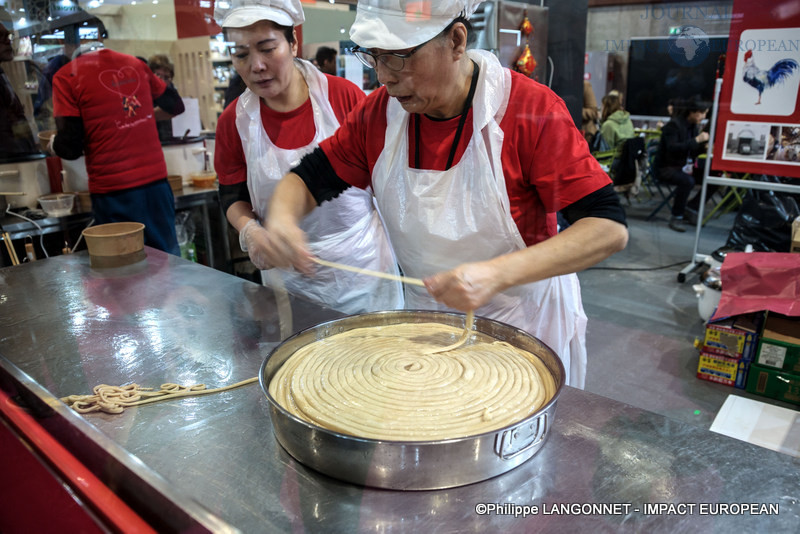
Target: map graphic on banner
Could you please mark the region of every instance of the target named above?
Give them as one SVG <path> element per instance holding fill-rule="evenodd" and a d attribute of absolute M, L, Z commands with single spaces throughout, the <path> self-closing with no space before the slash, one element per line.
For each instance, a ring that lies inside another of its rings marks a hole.
<path fill-rule="evenodd" d="M 800 11 L 797 0 L 735 0 L 732 10 L 732 19 L 726 65 L 720 97 L 712 169 L 793 177 L 800 177 Z"/>

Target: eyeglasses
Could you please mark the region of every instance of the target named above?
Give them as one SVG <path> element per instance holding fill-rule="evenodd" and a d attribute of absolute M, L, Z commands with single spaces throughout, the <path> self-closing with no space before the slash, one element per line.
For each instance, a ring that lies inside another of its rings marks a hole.
<path fill-rule="evenodd" d="M 374 54 L 363 49 L 356 47 L 349 50 L 366 66 L 371 69 L 375 69 L 379 61 L 388 69 L 394 71 L 400 71 L 404 68 L 405 60 L 413 56 L 416 52 L 430 41 L 427 41 L 415 47 L 405 54 L 390 52 L 378 54 Z"/>

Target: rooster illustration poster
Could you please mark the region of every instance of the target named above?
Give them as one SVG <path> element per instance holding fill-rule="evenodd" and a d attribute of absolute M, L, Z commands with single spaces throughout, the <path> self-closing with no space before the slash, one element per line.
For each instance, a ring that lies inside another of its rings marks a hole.
<path fill-rule="evenodd" d="M 800 46 L 792 46 L 800 43 L 800 28 L 778 30 L 770 29 L 749 30 L 742 32 L 739 42 L 739 51 L 730 110 L 737 114 L 747 114 L 789 116 L 795 112 L 800 84 Z"/>
<path fill-rule="evenodd" d="M 800 178 L 800 136 L 794 134 L 800 131 L 800 11 L 797 0 L 734 0 L 725 69 L 719 103 L 714 149 L 713 169 Z"/>

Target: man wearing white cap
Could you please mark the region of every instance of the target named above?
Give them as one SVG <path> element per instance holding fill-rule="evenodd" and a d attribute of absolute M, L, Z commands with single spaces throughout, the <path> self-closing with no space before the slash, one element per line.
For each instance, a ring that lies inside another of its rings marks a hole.
<path fill-rule="evenodd" d="M 216 133 L 215 168 L 219 176 L 221 201 L 229 221 L 240 233 L 240 245 L 257 268 L 266 270 L 272 267 L 265 252 L 270 237 L 260 223 L 268 216 L 268 202 L 277 181 L 323 140 L 334 132 L 347 114 L 364 96 L 364 92 L 347 80 L 323 74 L 309 62 L 296 58 L 298 45 L 294 26 L 304 23 L 304 15 L 299 0 L 234 0 L 230 2 L 216 2 L 215 17 L 224 30 L 230 48 L 233 65 L 248 88 L 220 115 Z M 323 206 L 301 224 L 312 251 L 323 258 L 337 262 L 345 259 L 361 268 L 397 273 L 397 263 L 369 191 L 351 188 Z M 401 308 L 403 301 L 400 283 L 376 279 L 365 280 L 354 273 L 325 268 L 314 278 L 287 271 L 262 272 L 264 283 L 272 283 L 278 275 L 287 289 L 347 313 Z"/>
<path fill-rule="evenodd" d="M 475 0 L 427 2 L 359 1 L 350 38 L 360 46 L 354 51 L 366 65 L 376 69 L 381 86 L 357 106 L 337 132 L 281 181 L 273 196 L 267 230 L 270 235 L 270 262 L 312 272 L 311 254 L 295 224 L 318 204 L 350 186 L 372 187 L 404 274 L 424 279 L 426 288 L 406 287 L 406 305 L 410 308 L 451 308 L 475 313 L 519 327 L 544 340 L 561 358 L 567 371 L 567 384 L 583 388 L 586 364 L 585 320 L 576 273 L 623 249 L 628 239 L 624 213 L 609 179 L 596 162 L 561 99 L 544 86 L 501 66 L 494 54 L 466 48 L 471 29 L 468 19 L 479 2 Z M 555 220 L 559 210 L 572 224 L 559 234 Z"/>

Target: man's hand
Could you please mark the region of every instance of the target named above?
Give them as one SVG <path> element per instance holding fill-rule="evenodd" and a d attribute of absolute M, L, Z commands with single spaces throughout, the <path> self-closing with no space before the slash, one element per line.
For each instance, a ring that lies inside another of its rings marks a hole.
<path fill-rule="evenodd" d="M 425 286 L 435 300 L 455 309 L 467 312 L 476 309 L 485 304 L 497 293 L 502 290 L 498 282 L 498 276 L 489 261 L 463 264 L 449 271 L 438 273 L 424 279 Z"/>

